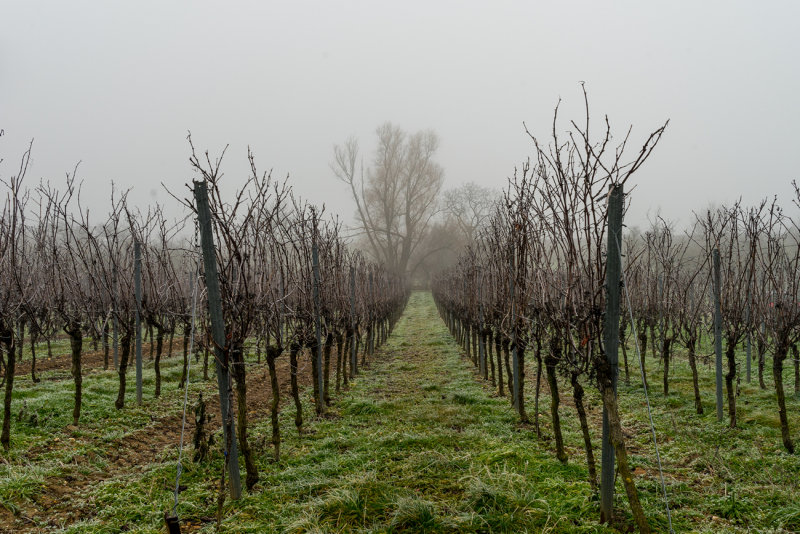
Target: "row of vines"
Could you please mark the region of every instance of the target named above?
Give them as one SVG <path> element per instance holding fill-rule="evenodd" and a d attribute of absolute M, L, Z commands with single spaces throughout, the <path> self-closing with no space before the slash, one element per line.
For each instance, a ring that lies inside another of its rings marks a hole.
<path fill-rule="evenodd" d="M 253 155 L 248 153 L 251 174 L 230 199 L 220 186 L 222 156 L 197 155 L 190 139 L 191 165 L 197 177 L 185 198 L 172 193 L 193 215 L 171 223 L 158 206 L 142 212 L 129 206 L 126 192 L 112 194 L 110 208 L 83 205 L 76 171 L 68 175 L 64 190 L 43 182 L 31 188 L 24 183 L 31 156 L 30 148 L 23 156 L 17 174 L 3 183 L 7 192 L 0 213 L 0 365 L 4 390 L 2 444 L 6 452 L 13 443 L 10 435 L 15 372 L 26 338 L 31 346 L 30 374 L 36 382 L 36 342 L 67 335 L 71 350 L 71 370 L 75 391 L 73 422 L 77 425 L 82 414 L 82 357 L 88 339 L 96 349 L 102 344 L 105 368 L 114 365 L 120 380 L 115 406 L 122 411 L 127 403 L 129 366 L 137 365 L 137 400 L 141 402 L 141 333 L 149 330 L 155 374 L 155 398 L 161 394 L 160 362 L 166 343 L 169 356 L 176 334 L 183 339 L 183 371 L 179 386 L 187 379 L 190 338 L 194 323 L 196 356 L 203 354 L 203 376 L 208 379 L 209 367 L 230 377 L 219 389 L 229 400 L 227 427 L 234 429 L 246 470 L 246 487 L 252 489 L 259 477 L 248 437 L 247 363 L 244 351 L 255 349 L 258 363 L 265 358 L 272 390 L 272 442 L 276 461 L 280 456 L 279 408 L 281 400 L 275 361 L 284 356 L 290 360 L 291 394 L 296 409 L 295 424 L 302 432 L 303 414 L 297 375 L 303 371 L 312 373 L 317 413 L 322 413 L 331 401 L 332 390 L 345 386 L 387 335 L 405 305 L 409 293 L 403 280 L 347 248 L 339 224 L 324 217 L 322 211 L 295 198 L 287 184 L 257 171 Z M 200 247 L 196 194 L 199 187 L 205 192 L 210 215 L 224 332 L 222 344 L 213 337 L 206 296 L 208 286 Z"/>
<path fill-rule="evenodd" d="M 641 532 L 649 531 L 628 465 L 625 438 L 617 407 L 616 384 L 620 370 L 609 355 L 605 333 L 609 237 L 609 192 L 622 186 L 650 155 L 667 124 L 653 132 L 632 159 L 622 159 L 630 137 L 612 149 L 609 122 L 600 141 L 591 138 L 587 103 L 585 124 L 572 123 L 566 139 L 558 134 L 554 118 L 551 141 L 544 145 L 531 135 L 537 156 L 515 172 L 502 201 L 472 247 L 461 256 L 456 266 L 436 278 L 433 291 L 441 315 L 481 375 L 502 396 L 508 396 L 523 423 L 529 421 L 524 396 L 526 357 L 535 359 L 534 428 L 539 435 L 539 399 L 543 379 L 551 396 L 550 413 L 557 459 L 567 462 L 560 422 L 560 388 L 570 387 L 580 425 L 591 487 L 600 488 L 585 401 L 585 386 L 599 388 L 608 425 L 607 430 L 634 518 Z M 668 223 L 658 218 L 646 232 L 625 232 L 616 249 L 621 251 L 623 273 L 618 282 L 622 288 L 618 336 L 625 381 L 647 376 L 631 355 L 657 359 L 664 373 L 660 378 L 663 395 L 668 396 L 674 347 L 683 345 L 692 371 L 696 412 L 704 412 L 698 382 L 701 339 L 717 341 L 717 410 L 721 421 L 723 401 L 727 406 L 727 423 L 737 426 L 737 400 L 742 373 L 750 382 L 752 361 L 761 388 L 768 388 L 764 369 L 771 357 L 772 381 L 785 449 L 794 452 L 786 410 L 783 371 L 787 358 L 794 360 L 796 392 L 800 390 L 800 365 L 797 346 L 800 339 L 800 219 L 787 215 L 777 200 L 748 208 L 739 204 L 707 210 L 690 229 L 678 232 Z M 800 190 L 796 187 L 792 207 L 800 207 Z M 726 395 L 722 398 L 723 372 Z M 741 353 L 746 353 L 743 371 Z"/>

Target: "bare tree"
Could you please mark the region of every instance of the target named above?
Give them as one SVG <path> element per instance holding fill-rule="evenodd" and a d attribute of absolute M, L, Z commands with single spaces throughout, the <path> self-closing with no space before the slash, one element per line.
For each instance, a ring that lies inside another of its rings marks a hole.
<path fill-rule="evenodd" d="M 472 181 L 455 188 L 443 192 L 442 208 L 447 219 L 452 220 L 466 242 L 471 242 L 476 239 L 478 231 L 487 224 L 493 212 L 496 202 L 500 200 L 501 196 L 496 190 L 478 185 Z"/>
<path fill-rule="evenodd" d="M 360 174 L 356 175 L 359 159 L 359 142 L 354 138 L 348 139 L 343 145 L 334 145 L 334 160 L 331 164 L 331 168 L 338 179 L 348 185 L 357 208 L 358 229 L 365 237 L 370 251 L 376 260 L 383 262 L 391 274 L 408 275 L 412 257 L 418 252 L 437 208 L 437 202 L 443 180 L 443 170 L 433 159 L 439 144 L 439 137 L 432 131 L 421 131 L 411 135 L 387 121 L 377 128 L 378 145 L 375 151 L 373 165 L 365 170 L 362 162 Z"/>

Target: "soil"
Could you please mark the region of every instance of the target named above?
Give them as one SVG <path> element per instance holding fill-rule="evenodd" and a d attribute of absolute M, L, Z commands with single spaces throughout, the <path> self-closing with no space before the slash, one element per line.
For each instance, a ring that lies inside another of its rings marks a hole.
<path fill-rule="evenodd" d="M 45 371 L 58 370 L 69 370 L 71 366 L 71 354 L 67 352 L 48 358 L 46 350 L 37 352 L 36 369 L 37 374 Z M 83 370 L 104 368 L 104 353 L 102 349 L 97 351 L 84 351 L 81 356 L 81 365 Z M 25 361 L 17 361 L 15 367 L 15 376 L 30 375 L 31 367 L 30 355 L 26 353 Z M 183 344 L 182 339 L 176 338 L 173 343 L 173 357 L 182 356 Z M 143 343 L 143 359 L 150 360 L 150 343 Z M 168 356 L 168 341 L 165 341 L 162 354 L 163 360 Z M 113 349 L 109 349 L 109 366 L 113 366 Z M 84 347 L 91 346 L 91 342 L 85 343 Z"/>

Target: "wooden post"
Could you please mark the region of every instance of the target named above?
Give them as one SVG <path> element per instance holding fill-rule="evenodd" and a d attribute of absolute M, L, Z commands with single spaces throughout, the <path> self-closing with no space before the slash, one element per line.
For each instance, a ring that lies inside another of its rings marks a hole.
<path fill-rule="evenodd" d="M 135 328 L 136 376 L 136 393 L 138 406 L 142 404 L 142 343 L 141 320 L 142 290 L 141 251 L 140 241 L 134 240 L 134 261 L 135 295 L 136 304 L 135 317 Z"/>
<path fill-rule="evenodd" d="M 712 252 L 713 264 L 713 277 L 714 317 L 714 330 L 715 342 L 716 364 L 716 404 L 717 418 L 720 423 L 723 419 L 723 399 L 722 376 L 722 341 L 721 324 L 722 320 L 721 315 L 721 287 L 720 264 L 720 257 L 718 248 L 714 248 Z"/>
<path fill-rule="evenodd" d="M 616 396 L 618 369 L 619 330 L 621 295 L 620 286 L 622 271 L 620 246 L 622 239 L 621 235 L 624 200 L 623 186 L 619 184 L 611 187 L 608 203 L 608 216 L 606 286 L 606 303 L 604 329 L 604 341 L 605 355 L 611 369 L 613 390 Z M 601 522 L 609 522 L 613 517 L 613 506 L 615 471 L 615 451 L 610 440 L 610 429 L 607 412 L 604 405 L 602 428 L 601 476 L 600 493 Z"/>
<path fill-rule="evenodd" d="M 209 315 L 217 362 L 215 366 L 217 376 L 223 432 L 223 441 L 228 461 L 231 497 L 237 500 L 241 495 L 241 484 L 235 426 L 231 411 L 231 386 L 228 362 L 224 320 L 222 312 L 221 296 L 211 222 L 211 217 L 205 181 L 194 182 L 194 194 L 197 208 L 203 258 L 204 272 L 209 309 Z"/>
<path fill-rule="evenodd" d="M 316 400 L 316 409 L 318 415 L 324 413 L 324 382 L 322 352 L 321 331 L 320 281 L 319 262 L 318 246 L 316 236 L 316 228 L 315 226 L 312 246 L 313 298 L 315 325 L 315 354 L 317 375 L 315 378 L 318 384 L 318 394 Z"/>

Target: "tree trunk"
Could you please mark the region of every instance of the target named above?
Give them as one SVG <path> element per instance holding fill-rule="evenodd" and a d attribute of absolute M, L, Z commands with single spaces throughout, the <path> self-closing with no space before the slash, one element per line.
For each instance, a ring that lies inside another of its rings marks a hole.
<path fill-rule="evenodd" d="M 573 389 L 573 395 L 576 409 L 579 419 L 584 442 L 590 485 L 593 492 L 598 491 L 596 468 L 588 422 L 584 404 L 584 390 L 578 379 L 578 374 L 573 372 L 571 375 L 571 382 Z"/>
<path fill-rule="evenodd" d="M 209 419 L 206 413 L 206 404 L 203 399 L 202 392 L 199 395 L 198 402 L 195 406 L 194 410 L 195 422 L 195 428 L 193 436 L 193 443 L 195 452 L 192 460 L 196 463 L 204 461 L 207 457 L 209 445 L 209 441 L 206 435 L 206 425 Z"/>
<path fill-rule="evenodd" d="M 662 340 L 663 368 L 663 393 L 664 397 L 667 397 L 669 393 L 669 375 L 670 355 L 672 338 L 664 336 Z"/>
<path fill-rule="evenodd" d="M 480 363 L 477 358 L 481 355 L 478 352 L 478 328 L 473 324 L 471 329 L 470 327 L 470 331 L 472 334 L 472 363 L 474 363 L 476 367 L 480 367 Z"/>
<path fill-rule="evenodd" d="M 647 342 L 648 338 L 646 331 L 646 325 L 640 329 L 638 333 L 640 356 L 640 364 L 645 388 L 647 386 L 647 375 L 645 362 L 645 358 L 647 346 Z"/>
<path fill-rule="evenodd" d="M 503 338 L 502 342 L 503 358 L 505 367 L 507 382 L 507 388 L 511 396 L 513 396 L 513 374 L 510 363 L 510 340 L 506 338 Z"/>
<path fill-rule="evenodd" d="M 118 396 L 115 402 L 115 407 L 119 410 L 124 408 L 126 388 L 126 374 L 130 353 L 132 335 L 131 334 L 131 328 L 129 328 L 124 331 L 120 340 L 121 346 L 118 372 L 119 380 L 119 385 Z"/>
<path fill-rule="evenodd" d="M 302 434 L 302 425 L 303 421 L 302 410 L 302 406 L 299 395 L 298 382 L 297 378 L 298 366 L 297 356 L 301 348 L 301 346 L 297 343 L 292 343 L 290 350 L 290 376 L 291 392 L 295 405 L 296 409 L 295 424 L 299 434 Z"/>
<path fill-rule="evenodd" d="M 541 438 L 541 435 L 539 421 L 539 402 L 541 385 L 542 367 L 541 344 L 540 340 L 537 337 L 536 342 L 535 356 L 537 363 L 536 380 L 535 403 L 535 427 L 537 438 Z"/>
<path fill-rule="evenodd" d="M 335 390 L 337 394 L 340 392 L 342 373 L 343 358 L 344 344 L 343 346 L 344 340 L 343 335 L 338 331 L 335 337 L 336 343 L 336 374 L 335 381 L 336 383 Z"/>
<path fill-rule="evenodd" d="M 775 352 L 773 362 L 773 375 L 779 411 L 779 417 L 782 439 L 784 446 L 790 454 L 794 454 L 794 446 L 790 436 L 787 413 L 785 395 L 783 383 L 783 363 L 787 356 L 789 347 L 787 342 L 778 340 L 776 344 Z"/>
<path fill-rule="evenodd" d="M 323 373 L 323 400 L 326 406 L 330 406 L 331 402 L 330 391 L 330 365 L 332 348 L 334 343 L 334 337 L 332 333 L 328 332 L 325 338 L 323 349 L 323 366 L 324 364 Z"/>
<path fill-rule="evenodd" d="M 556 446 L 556 455 L 559 461 L 563 463 L 567 463 L 567 457 L 564 446 L 558 409 L 560 402 L 556 372 L 556 366 L 560 358 L 561 350 L 558 334 L 552 336 L 550 344 L 550 352 L 546 355 L 544 360 L 549 387 L 551 394 L 551 413 L 554 435 Z"/>
<path fill-rule="evenodd" d="M 696 413 L 702 416 L 703 412 L 703 408 L 700 395 L 695 349 L 695 340 L 691 339 L 687 344 L 688 358 L 692 374 L 692 380 L 693 384 Z"/>
<path fill-rule="evenodd" d="M 16 357 L 16 349 L 13 331 L 7 327 L 0 335 L 3 337 L 0 340 L 5 347 L 7 355 L 6 361 L 5 380 L 4 408 L 2 428 L 2 433 L 0 433 L 0 443 L 5 451 L 8 452 L 10 448 L 10 436 L 11 408 L 13 393 Z"/>
<path fill-rule="evenodd" d="M 345 336 L 344 346 L 344 350 L 342 358 L 342 375 L 343 387 L 346 388 L 348 387 L 349 377 L 353 370 L 348 370 L 348 363 L 350 359 L 349 355 L 351 354 L 353 337 L 351 332 L 346 331 Z"/>
<path fill-rule="evenodd" d="M 628 462 L 627 452 L 623 437 L 616 396 L 611 385 L 610 376 L 601 382 L 602 394 L 604 404 L 608 418 L 609 428 L 609 438 L 614 448 L 619 470 L 628 499 L 632 514 L 641 534 L 647 534 L 651 532 L 643 511 Z"/>
<path fill-rule="evenodd" d="M 81 408 L 82 396 L 82 381 L 81 358 L 83 336 L 79 323 L 72 323 L 67 331 L 70 337 L 71 353 L 71 373 L 73 377 L 75 388 L 75 398 L 73 412 L 73 425 L 77 425 L 79 420 Z"/>
<path fill-rule="evenodd" d="M 38 332 L 32 330 L 30 334 L 31 365 L 31 378 L 33 383 L 37 383 L 41 380 L 36 376 L 36 343 L 39 337 Z"/>
<path fill-rule="evenodd" d="M 308 343 L 305 348 L 309 350 L 310 354 L 312 383 L 313 389 L 313 396 L 315 404 L 315 411 L 318 416 L 322 413 L 323 409 L 324 400 L 320 393 L 320 385 L 318 377 L 322 369 L 318 369 L 316 354 L 317 354 L 317 348 L 315 340 L 314 342 Z M 324 363 L 322 363 L 323 369 L 324 367 Z"/>
<path fill-rule="evenodd" d="M 161 390 L 161 377 L 160 362 L 163 349 L 164 329 L 160 326 L 156 328 L 156 347 L 154 363 L 155 377 L 155 398 L 159 398 Z"/>
<path fill-rule="evenodd" d="M 725 375 L 725 381 L 729 408 L 730 428 L 736 428 L 737 423 L 736 410 L 736 395 L 734 381 L 736 377 L 737 371 L 735 355 L 735 344 L 728 338 L 726 349 L 726 355 L 728 366 L 728 371 Z"/>
<path fill-rule="evenodd" d="M 800 355 L 798 352 L 798 347 L 797 343 L 793 343 L 791 348 L 794 365 L 794 388 L 795 396 L 800 396 Z"/>
<path fill-rule="evenodd" d="M 237 407 L 237 435 L 241 454 L 245 460 L 246 476 L 245 482 L 247 490 L 251 492 L 259 479 L 258 471 L 247 436 L 248 423 L 247 414 L 247 398 L 246 369 L 244 358 L 243 343 L 239 341 L 233 344 L 230 354 L 231 364 L 231 374 L 235 380 Z M 158 352 L 155 359 L 159 358 Z"/>
<path fill-rule="evenodd" d="M 491 330 L 487 329 L 486 332 L 486 357 L 490 371 L 490 381 L 492 388 L 496 387 L 495 369 L 495 365 L 492 352 L 492 335 Z"/>
<path fill-rule="evenodd" d="M 173 351 L 175 331 L 175 327 L 174 320 L 168 330 L 169 334 L 168 351 L 167 357 L 171 357 L 173 355 Z"/>
<path fill-rule="evenodd" d="M 280 462 L 280 436 L 279 413 L 280 394 L 276 369 L 276 360 L 281 351 L 278 347 L 270 346 L 266 346 L 266 355 L 269 372 L 272 393 L 271 414 L 272 438 L 272 442 L 274 450 L 274 458 L 275 462 Z"/>
<path fill-rule="evenodd" d="M 498 387 L 498 395 L 502 397 L 505 395 L 504 390 L 503 365 L 502 364 L 501 338 L 499 333 L 495 333 L 494 337 L 495 345 L 495 353 L 497 361 Z"/>
<path fill-rule="evenodd" d="M 471 348 L 471 344 L 470 327 L 465 321 L 462 321 L 464 334 L 463 337 L 463 341 L 462 345 L 466 351 L 466 355 L 474 364 L 475 360 L 472 354 Z"/>

